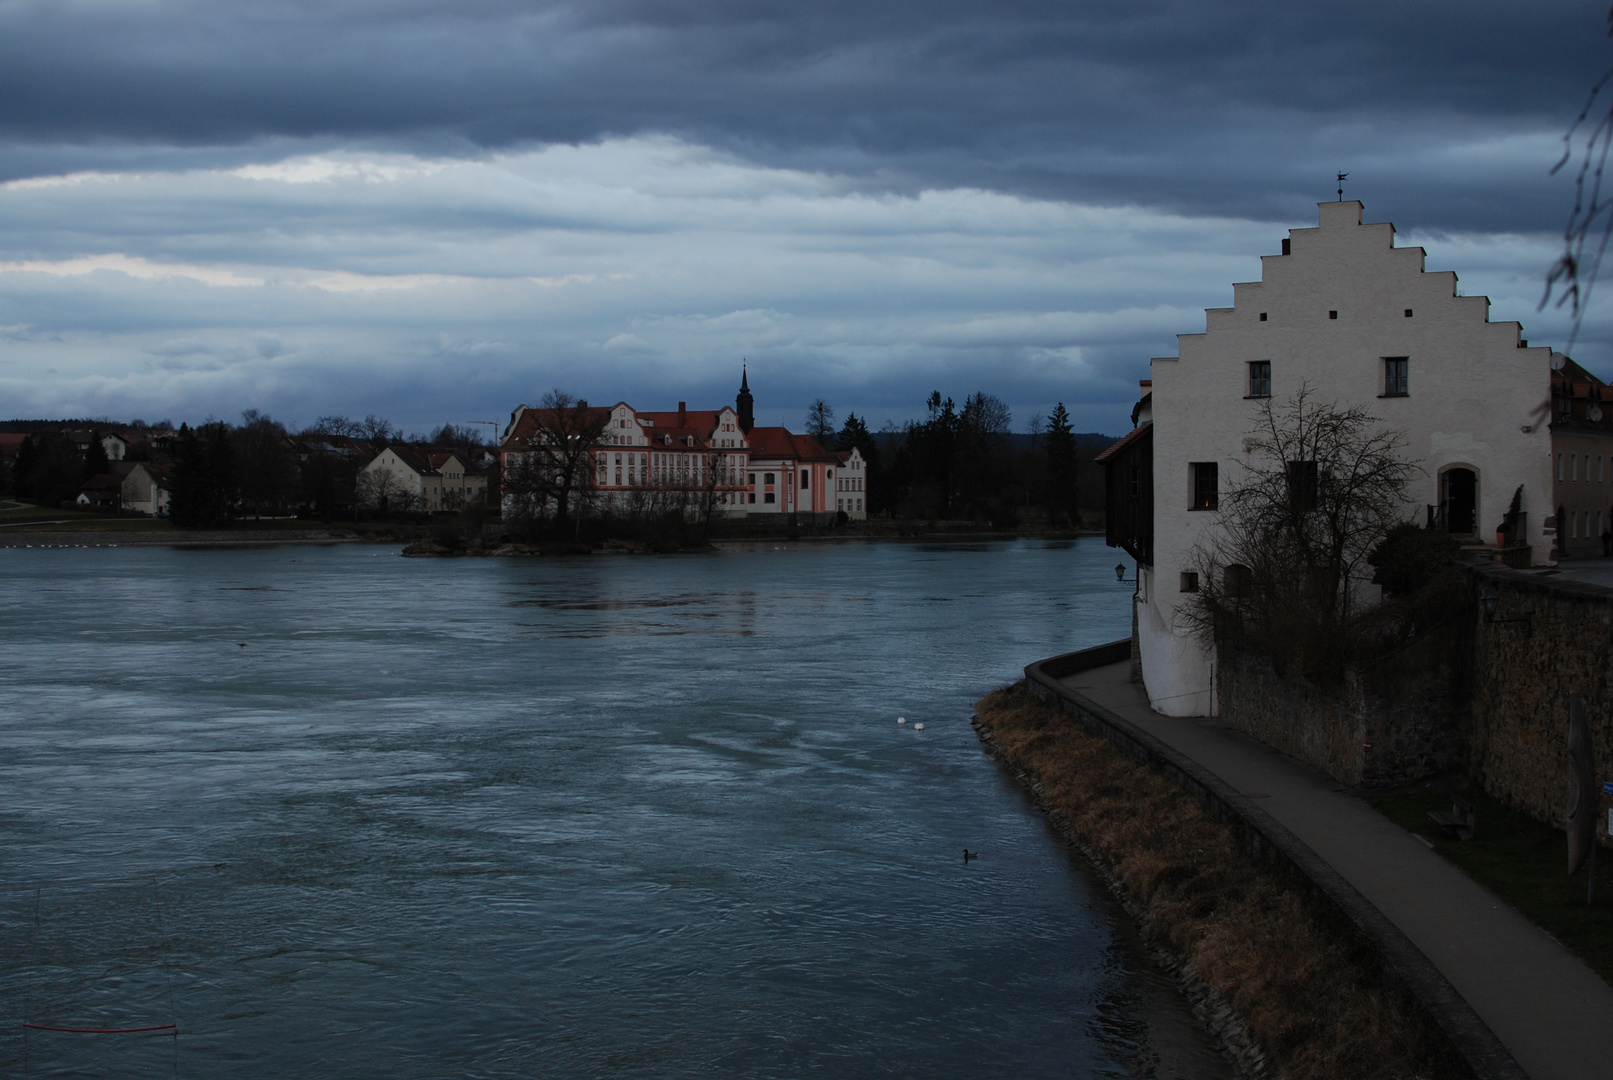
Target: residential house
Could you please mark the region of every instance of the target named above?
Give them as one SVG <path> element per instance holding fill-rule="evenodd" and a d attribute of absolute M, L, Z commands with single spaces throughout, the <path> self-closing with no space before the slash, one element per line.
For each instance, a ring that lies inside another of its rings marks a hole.
<path fill-rule="evenodd" d="M 1179 356 L 1156 358 L 1134 417 L 1135 430 L 1103 455 L 1107 473 L 1110 541 L 1137 558 L 1137 637 L 1143 680 L 1154 709 L 1172 715 L 1204 715 L 1213 712 L 1216 656 L 1193 632 L 1183 610 L 1199 587 L 1194 549 L 1213 538 L 1221 493 L 1260 452 L 1251 434 L 1262 404 L 1288 402 L 1303 386 L 1312 402 L 1360 407 L 1406 437 L 1405 455 L 1422 469 L 1408 494 L 1405 516 L 1475 542 L 1492 538 L 1517 492 L 1521 513 L 1513 543 L 1523 558 L 1548 559 L 1554 542 L 1552 438 L 1542 406 L 1552 350 L 1526 345 L 1517 322 L 1490 322 L 1488 298 L 1459 296 L 1455 273 L 1427 273 L 1422 248 L 1395 246 L 1392 224 L 1363 224 L 1359 201 L 1320 203 L 1318 227 L 1292 230 L 1279 255 L 1263 256 L 1261 281 L 1234 284 L 1234 306 L 1207 310 L 1205 333 L 1179 335 Z M 1375 602 L 1376 587 L 1360 583 L 1363 602 Z"/>
<path fill-rule="evenodd" d="M 1573 558 L 1600 557 L 1609 553 L 1602 537 L 1613 527 L 1613 388 L 1561 354 L 1553 354 L 1550 373 L 1552 465 L 1555 487 L 1554 498 L 1557 554 Z"/>
<path fill-rule="evenodd" d="M 167 517 L 171 499 L 172 485 L 169 467 L 150 462 L 136 462 L 122 478 L 120 493 L 121 510 L 127 513 L 135 513 L 155 517 Z"/>
<path fill-rule="evenodd" d="M 357 496 L 360 505 L 383 510 L 438 512 L 454 510 L 486 498 L 487 480 L 485 473 L 469 468 L 457 452 L 397 445 L 385 447 L 358 471 Z"/>
<path fill-rule="evenodd" d="M 122 505 L 122 490 L 124 480 L 134 467 L 134 462 L 113 461 L 107 472 L 93 476 L 82 485 L 75 502 L 81 508 L 118 512 Z"/>
<path fill-rule="evenodd" d="M 837 512 L 844 512 L 850 520 L 867 520 L 866 502 L 867 494 L 867 465 L 858 448 L 854 448 L 836 453 L 840 463 L 834 481 L 836 488 L 835 499 Z"/>

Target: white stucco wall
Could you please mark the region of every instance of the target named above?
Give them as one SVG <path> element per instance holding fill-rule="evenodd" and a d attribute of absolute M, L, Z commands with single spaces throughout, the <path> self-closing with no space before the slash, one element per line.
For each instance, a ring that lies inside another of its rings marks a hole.
<path fill-rule="evenodd" d="M 1291 254 L 1262 257 L 1262 281 L 1234 284 L 1234 307 L 1208 310 L 1206 333 L 1179 336 L 1179 356 L 1152 360 L 1152 415 L 1154 422 L 1155 543 L 1152 587 L 1138 619 L 1145 685 L 1156 710 L 1172 715 L 1203 715 L 1212 710 L 1210 655 L 1178 618 L 1180 572 L 1192 569 L 1191 551 L 1217 515 L 1191 509 L 1191 462 L 1217 461 L 1223 492 L 1252 459 L 1244 445 L 1261 403 L 1247 398 L 1249 361 L 1271 361 L 1271 402 L 1280 408 L 1305 382 L 1314 402 L 1363 407 L 1409 438 L 1404 452 L 1426 472 L 1412 482 L 1405 516 L 1423 522 L 1427 504 L 1439 504 L 1439 476 L 1447 467 L 1466 467 L 1478 474 L 1476 534 L 1490 539 L 1520 484 L 1535 562 L 1550 558 L 1550 542 L 1541 532 L 1552 510 L 1551 446 L 1547 423 L 1550 348 L 1519 348 L 1520 324 L 1489 322 L 1487 297 L 1457 297 L 1455 273 L 1425 273 L 1422 248 L 1394 248 L 1392 224 L 1362 224 L 1360 202 L 1320 203 L 1320 227 L 1291 230 Z M 1409 395 L 1383 397 L 1385 357 L 1409 357 Z"/>

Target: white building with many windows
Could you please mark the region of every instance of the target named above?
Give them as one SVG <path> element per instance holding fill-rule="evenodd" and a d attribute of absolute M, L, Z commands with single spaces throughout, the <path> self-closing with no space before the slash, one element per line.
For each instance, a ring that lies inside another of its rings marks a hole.
<path fill-rule="evenodd" d="M 1554 536 L 1553 479 L 1548 387 L 1553 351 L 1522 341 L 1518 322 L 1490 322 L 1488 298 L 1459 296 L 1455 273 L 1426 273 L 1423 248 L 1395 246 L 1391 223 L 1363 224 L 1359 201 L 1320 203 L 1319 227 L 1292 230 L 1279 255 L 1263 256 L 1261 281 L 1234 284 L 1234 306 L 1207 310 L 1205 333 L 1179 335 L 1179 356 L 1154 359 L 1133 433 L 1107 452 L 1111 541 L 1138 557 L 1137 638 L 1145 687 L 1155 710 L 1172 715 L 1206 715 L 1215 712 L 1215 655 L 1192 633 L 1181 609 L 1199 585 L 1192 553 L 1216 523 L 1220 494 L 1258 449 L 1249 436 L 1263 401 L 1288 401 L 1304 385 L 1312 402 L 1362 408 L 1408 439 L 1404 453 L 1421 468 L 1405 508 L 1406 520 L 1433 524 L 1475 541 L 1493 538 L 1517 491 L 1523 515 L 1514 546 L 1529 548 L 1536 563 L 1551 558 Z"/>
<path fill-rule="evenodd" d="M 839 454 L 824 447 L 816 438 L 779 427 L 755 426 L 747 372 L 734 405 L 716 410 L 691 410 L 681 401 L 675 411 L 640 411 L 624 401 L 608 407 L 591 407 L 584 401 L 565 416 L 523 405 L 515 410 L 501 441 L 500 452 L 506 477 L 519 472 L 523 461 L 543 456 L 540 447 L 554 442 L 567 427 L 589 433 L 588 467 L 577 488 L 606 512 L 629 512 L 649 505 L 664 511 L 676 504 L 691 513 L 704 513 L 708 506 L 715 516 L 796 515 L 866 517 L 865 463 L 857 450 Z M 507 510 L 518 496 L 506 494 Z"/>

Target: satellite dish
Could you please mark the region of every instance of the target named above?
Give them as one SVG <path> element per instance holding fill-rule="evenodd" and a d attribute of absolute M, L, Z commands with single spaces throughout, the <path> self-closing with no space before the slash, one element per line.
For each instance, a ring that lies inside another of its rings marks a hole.
<path fill-rule="evenodd" d="M 1566 357 L 1561 354 L 1553 353 L 1550 360 L 1550 366 L 1552 371 L 1561 371 L 1565 365 Z"/>
<path fill-rule="evenodd" d="M 1593 422 L 1600 422 L 1603 416 L 1603 412 L 1599 405 L 1591 404 L 1587 410 L 1587 418 Z"/>

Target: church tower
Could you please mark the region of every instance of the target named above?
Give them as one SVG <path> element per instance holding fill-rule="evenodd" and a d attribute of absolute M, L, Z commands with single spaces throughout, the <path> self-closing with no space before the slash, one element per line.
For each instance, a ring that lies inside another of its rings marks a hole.
<path fill-rule="evenodd" d="M 753 409 L 753 398 L 748 388 L 748 374 L 742 364 L 742 384 L 736 399 L 736 408 L 740 429 L 748 434 L 754 426 Z"/>

